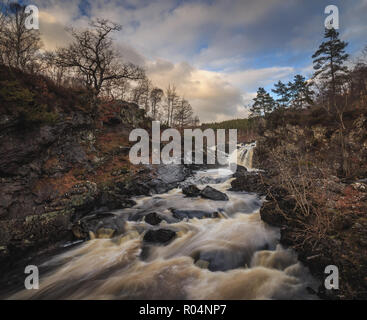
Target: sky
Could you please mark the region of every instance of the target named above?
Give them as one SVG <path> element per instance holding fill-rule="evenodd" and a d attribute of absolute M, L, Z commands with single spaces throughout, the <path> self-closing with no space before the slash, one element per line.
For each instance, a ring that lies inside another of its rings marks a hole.
<path fill-rule="evenodd" d="M 312 55 L 321 43 L 324 31 L 325 7 L 332 4 L 339 7 L 341 38 L 349 42 L 348 51 L 354 58 L 367 44 L 367 0 L 208 0 L 204 1 L 166 0 L 35 0 L 28 2 L 37 5 L 40 11 L 40 31 L 46 49 L 53 49 L 67 45 L 70 39 L 64 27 L 84 28 L 92 18 L 105 18 L 122 25 L 122 31 L 113 35 L 124 59 L 145 67 L 149 77 L 157 87 L 166 88 L 169 83 L 175 84 L 180 95 L 188 99 L 202 122 L 208 122 L 247 117 L 249 104 L 255 96 L 258 87 L 264 87 L 270 91 L 274 83 L 280 80 L 287 82 L 296 74 L 301 74 L 308 78 L 312 75 Z"/>

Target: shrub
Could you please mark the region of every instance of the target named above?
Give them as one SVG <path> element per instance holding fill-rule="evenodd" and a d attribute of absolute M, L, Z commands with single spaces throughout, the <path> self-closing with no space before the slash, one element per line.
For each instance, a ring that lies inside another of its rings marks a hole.
<path fill-rule="evenodd" d="M 21 125 L 30 126 L 38 124 L 52 124 L 56 122 L 58 118 L 58 114 L 50 110 L 46 104 L 40 104 L 35 101 L 35 94 L 31 92 L 28 88 L 24 88 L 18 81 L 12 81 L 6 80 L 4 81 L 0 81 L 0 101 L 6 110 L 8 112 L 17 116 Z"/>

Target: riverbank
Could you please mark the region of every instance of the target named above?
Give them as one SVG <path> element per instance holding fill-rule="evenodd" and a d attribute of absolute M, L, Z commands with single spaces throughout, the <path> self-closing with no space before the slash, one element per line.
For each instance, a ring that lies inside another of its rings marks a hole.
<path fill-rule="evenodd" d="M 317 289 L 319 297 L 327 299 L 367 299 L 367 222 L 366 218 L 367 206 L 366 163 L 366 115 L 363 109 L 350 113 L 345 123 L 344 141 L 348 148 L 343 160 L 340 153 L 340 131 L 334 121 L 315 118 L 315 111 L 305 111 L 297 117 L 293 114 L 288 115 L 288 119 L 292 119 L 292 124 L 273 126 L 271 118 L 263 127 L 257 141 L 257 147 L 254 153 L 254 166 L 263 171 L 252 173 L 242 173 L 232 183 L 232 189 L 253 192 L 260 192 L 267 198 L 260 211 L 262 220 L 271 225 L 279 227 L 281 231 L 281 243 L 296 250 L 299 258 L 311 271 L 313 275 L 322 281 L 326 277 L 324 270 L 327 265 L 336 265 L 340 271 L 339 290 L 327 291 L 322 285 Z M 343 173 L 340 163 L 347 169 L 348 174 Z"/>

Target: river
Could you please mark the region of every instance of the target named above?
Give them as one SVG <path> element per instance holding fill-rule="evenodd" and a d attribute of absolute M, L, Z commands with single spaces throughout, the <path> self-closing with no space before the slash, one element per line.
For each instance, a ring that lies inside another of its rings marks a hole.
<path fill-rule="evenodd" d="M 312 299 L 316 297 L 308 293 L 307 286 L 316 289 L 317 282 L 310 276 L 309 270 L 297 260 L 297 255 L 290 249 L 283 248 L 279 243 L 280 234 L 279 229 L 268 226 L 260 220 L 259 210 L 263 200 L 255 194 L 228 191 L 232 178 L 232 172 L 226 168 L 199 171 L 182 183 L 182 186 L 193 183 L 202 188 L 208 185 L 227 194 L 229 201 L 216 201 L 200 198 L 188 198 L 183 195 L 181 188 L 173 189 L 167 193 L 148 197 L 139 197 L 134 199 L 137 203 L 133 208 L 118 210 L 114 213 L 125 220 L 125 233 L 112 239 L 95 239 L 77 245 L 45 262 L 41 267 L 50 271 L 41 274 L 39 290 L 22 290 L 9 298 L 14 299 Z M 176 232 L 176 237 L 167 245 L 149 245 L 142 240 L 147 229 L 169 229 Z M 172 215 L 172 209 L 217 212 L 214 218 L 176 220 Z M 143 221 L 132 221 L 131 216 L 155 211 L 165 218 L 158 226 L 153 226 Z M 256 144 L 242 146 L 239 152 L 239 162 L 252 171 L 252 152 Z"/>

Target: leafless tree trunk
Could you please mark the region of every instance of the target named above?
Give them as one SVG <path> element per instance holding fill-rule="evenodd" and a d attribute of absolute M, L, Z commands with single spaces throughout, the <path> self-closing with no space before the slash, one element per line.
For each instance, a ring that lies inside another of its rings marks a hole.
<path fill-rule="evenodd" d="M 70 69 L 74 72 L 75 75 L 80 77 L 92 95 L 94 106 L 98 96 L 105 85 L 109 85 L 113 81 L 123 79 L 140 80 L 145 78 L 145 72 L 141 67 L 128 63 L 122 63 L 119 55 L 113 44 L 113 40 L 110 36 L 112 32 L 120 31 L 122 26 L 103 19 L 97 19 L 90 22 L 90 28 L 84 31 L 77 31 L 73 29 L 69 29 L 74 41 L 66 48 L 58 50 L 56 57 L 56 62 L 59 66 Z"/>

